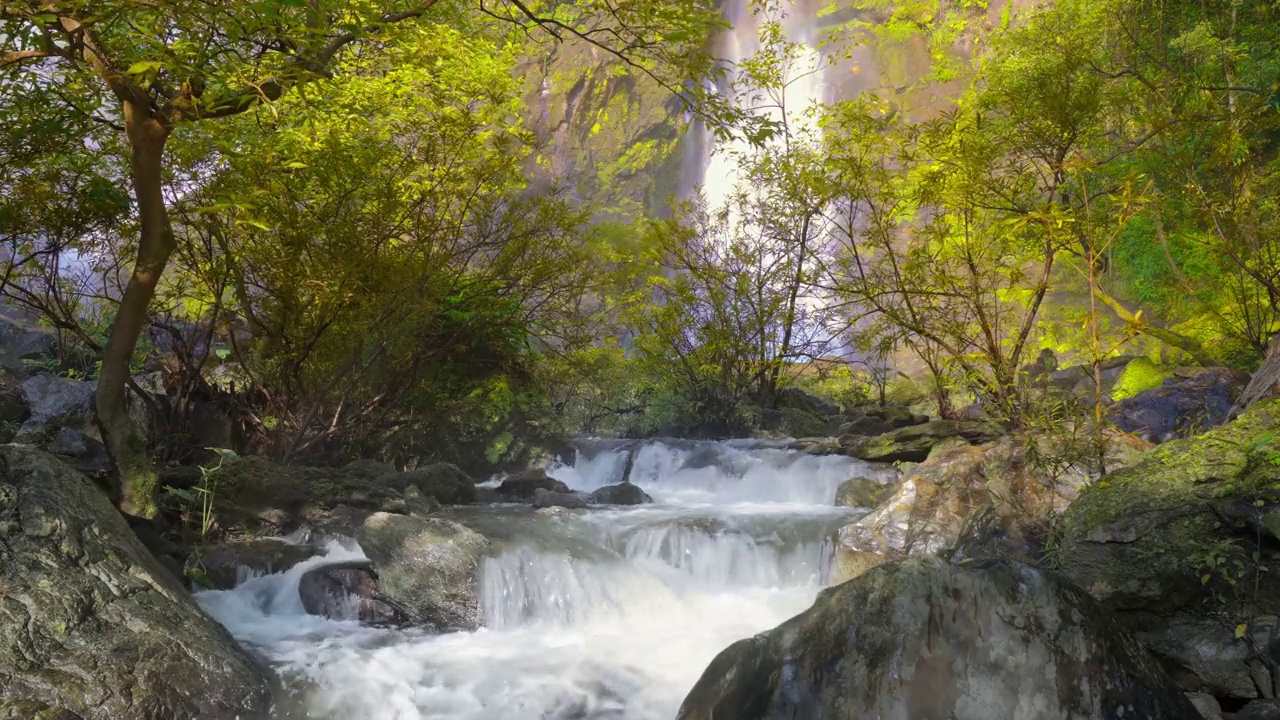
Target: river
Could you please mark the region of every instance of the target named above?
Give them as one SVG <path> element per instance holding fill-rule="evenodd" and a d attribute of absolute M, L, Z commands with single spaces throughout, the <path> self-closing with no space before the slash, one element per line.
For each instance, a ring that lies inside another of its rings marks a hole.
<path fill-rule="evenodd" d="M 873 470 L 852 458 L 811 456 L 762 441 L 653 441 L 638 446 L 612 441 L 581 441 L 573 459 L 548 470 L 575 490 L 588 491 L 620 480 L 634 451 L 628 477 L 656 500 L 652 505 L 539 513 L 517 504 L 447 509 L 442 514 L 493 539 L 494 549 L 482 568 L 479 592 L 485 626 L 477 631 L 435 635 L 415 630 L 379 629 L 305 614 L 297 597 L 298 578 L 311 566 L 363 556 L 350 539 L 332 538 L 328 553 L 286 573 L 252 579 L 231 591 L 199 593 L 197 601 L 244 643 L 268 659 L 283 681 L 274 718 L 329 720 L 672 720 L 683 697 L 713 657 L 728 644 L 772 627 L 807 608 L 825 583 L 826 537 L 861 511 L 833 506 L 834 491 L 844 479 Z"/>

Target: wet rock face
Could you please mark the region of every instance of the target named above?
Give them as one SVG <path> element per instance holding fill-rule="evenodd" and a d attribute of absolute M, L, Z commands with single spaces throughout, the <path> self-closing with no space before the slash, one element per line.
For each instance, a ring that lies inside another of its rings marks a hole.
<path fill-rule="evenodd" d="M 624 482 L 599 488 L 591 493 L 587 499 L 588 504 L 623 505 L 636 505 L 652 503 L 653 499 L 638 486 L 628 482 Z"/>
<path fill-rule="evenodd" d="M 214 621 L 201 612 L 178 582 L 160 566 L 97 487 L 54 457 L 25 446 L 0 446 L 0 641 L 0 719 L 49 718 L 95 720 L 172 720 L 261 717 L 270 702 L 270 690 L 259 668 Z"/>
<path fill-rule="evenodd" d="M 841 484 L 837 489 L 834 504 L 843 507 L 868 508 L 876 508 L 893 494 L 894 484 L 880 482 L 872 478 L 854 477 Z"/>
<path fill-rule="evenodd" d="M 1186 437 L 1223 424 L 1228 418 L 1232 408 L 1244 387 L 1243 379 L 1229 370 L 1217 367 L 1190 376 L 1178 375 L 1165 379 L 1161 387 L 1146 390 L 1112 405 L 1109 411 L 1110 418 L 1121 430 L 1138 434 L 1153 442 L 1165 442 L 1178 437 Z"/>
<path fill-rule="evenodd" d="M 1085 594 L 1025 566 L 997 564 L 982 568 L 953 566 L 932 558 L 890 563 L 822 594 L 811 609 L 769 632 L 730 646 L 711 663 L 682 705 L 678 720 L 793 720 L 843 720 L 847 718 L 910 718 L 914 720 L 1060 720 L 1064 718 L 1098 718 L 1134 720 L 1200 720 L 1201 716 L 1139 644 Z"/>
<path fill-rule="evenodd" d="M 408 609 L 424 622 L 442 629 L 474 629 L 479 623 L 478 581 L 481 562 L 489 544 L 486 538 L 460 524 L 441 519 L 416 517 L 386 513 L 375 513 L 367 518 L 359 528 L 357 538 L 361 547 L 377 568 L 382 591 L 386 597 Z"/>

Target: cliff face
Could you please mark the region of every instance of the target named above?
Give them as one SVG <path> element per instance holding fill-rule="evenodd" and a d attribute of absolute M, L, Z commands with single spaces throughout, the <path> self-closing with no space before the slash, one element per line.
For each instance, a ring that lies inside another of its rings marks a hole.
<path fill-rule="evenodd" d="M 690 122 L 679 101 L 652 79 L 627 68 L 601 50 L 581 41 L 558 42 L 523 66 L 529 126 L 545 144 L 532 170 L 541 181 L 565 183 L 578 197 L 596 203 L 603 214 L 619 218 L 662 214 L 671 198 L 687 196 L 702 184 L 710 148 L 704 132 Z M 791 39 L 821 50 L 824 65 L 807 101 L 834 102 L 872 91 L 894 110 L 924 119 L 950 107 L 967 85 L 969 61 L 987 31 L 1006 21 L 1030 0 L 938 0 L 935 7 L 917 10 L 891 3 L 860 0 L 838 7 L 823 0 L 799 0 L 784 21 Z M 751 56 L 760 19 L 751 12 L 748 0 L 725 0 L 724 11 L 734 28 L 712 42 L 718 56 L 734 62 Z"/>
<path fill-rule="evenodd" d="M 679 100 L 652 79 L 636 71 L 629 72 L 601 50 L 583 42 L 566 42 L 555 45 L 545 57 L 525 65 L 526 101 L 530 111 L 529 123 L 545 146 L 536 161 L 535 175 L 546 182 L 563 182 L 579 197 L 596 203 L 604 214 L 622 216 L 659 213 L 669 198 L 680 194 L 687 124 Z"/>

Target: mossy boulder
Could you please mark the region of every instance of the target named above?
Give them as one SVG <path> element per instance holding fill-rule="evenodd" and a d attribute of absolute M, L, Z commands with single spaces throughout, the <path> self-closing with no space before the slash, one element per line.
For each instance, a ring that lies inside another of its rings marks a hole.
<path fill-rule="evenodd" d="M 218 624 L 199 610 L 183 587 L 153 558 L 99 488 L 56 458 L 27 446 L 0 446 L 0 719 L 9 720 L 44 718 L 63 720 L 121 720 L 125 718 L 192 720 L 199 718 L 260 717 L 270 703 L 270 690 L 261 669 Z"/>
<path fill-rule="evenodd" d="M 837 489 L 834 501 L 835 506 L 862 508 L 875 508 L 888 499 L 894 489 L 895 485 L 864 477 L 854 477 L 842 483 Z"/>
<path fill-rule="evenodd" d="M 1225 368 L 1190 368 L 1178 370 L 1174 375 L 1166 377 L 1158 386 L 1145 390 L 1113 404 L 1109 411 L 1110 420 L 1120 429 L 1137 434 L 1157 443 L 1198 433 L 1226 422 L 1245 384 L 1245 377 Z"/>
<path fill-rule="evenodd" d="M 1239 602 L 1264 610 L 1280 601 L 1280 556 L 1271 527 L 1280 528 L 1280 446 L 1273 439 L 1280 428 L 1280 402 L 1273 401 L 1254 407 L 1234 422 L 1194 438 L 1167 443 L 1133 466 L 1119 471 L 1092 485 L 1067 509 L 1058 560 L 1062 571 L 1111 607 L 1165 616 L 1194 608 L 1202 610 Z"/>
<path fill-rule="evenodd" d="M 925 462 L 907 468 L 891 493 L 866 515 L 838 530 L 835 546 L 835 571 L 837 580 L 850 579 L 882 563 L 911 556 L 944 556 L 958 562 L 980 559 L 1011 559 L 1030 563 L 1039 556 L 1051 518 L 1067 506 L 1096 471 L 1091 457 L 1078 457 L 1079 448 L 1068 438 L 1013 434 L 983 446 L 961 446 L 935 450 Z M 1134 460 L 1146 445 L 1119 434 L 1109 434 L 1106 438 L 1107 465 L 1113 468 Z"/>
<path fill-rule="evenodd" d="M 559 493 L 569 493 L 570 489 L 566 484 L 548 475 L 544 469 L 534 468 L 511 476 L 503 480 L 496 491 L 499 495 L 509 499 L 528 501 L 532 500 L 537 490 L 541 489 Z"/>
<path fill-rule="evenodd" d="M 1085 593 L 1028 566 L 1002 563 L 979 567 L 959 567 L 934 558 L 919 558 L 882 566 L 820 595 L 812 608 L 773 630 L 733 644 L 714 659 L 682 704 L 678 720 L 753 720 L 875 718 L 978 720 L 1060 720 L 1064 718 L 1125 718 L 1131 720 L 1200 720 L 1200 714 L 1137 642 Z"/>
<path fill-rule="evenodd" d="M 1004 433 L 1004 429 L 996 423 L 971 420 L 934 420 L 921 424 L 905 427 L 873 437 L 845 436 L 841 442 L 848 455 L 869 461 L 878 462 L 921 462 L 927 459 L 932 448 L 939 443 L 952 438 L 959 438 L 970 444 L 980 444 L 993 441 Z"/>
<path fill-rule="evenodd" d="M 361 461 L 360 465 L 337 468 L 283 465 L 258 456 L 249 456 L 229 463 L 213 471 L 209 481 L 214 490 L 214 505 L 219 527 L 223 531 L 241 530 L 271 534 L 288 533 L 303 524 L 325 524 L 333 511 L 342 508 L 365 513 L 407 511 L 405 492 L 411 486 L 417 488 L 421 498 L 431 498 L 442 504 L 462 504 L 475 502 L 475 483 L 467 474 L 453 465 L 445 463 L 429 465 L 410 472 L 402 472 Z"/>
<path fill-rule="evenodd" d="M 460 524 L 437 518 L 425 518 L 387 513 L 375 513 L 367 518 L 358 529 L 357 540 L 377 569 L 382 592 L 389 599 L 410 610 L 418 620 L 442 630 L 475 629 L 480 621 L 478 590 L 480 566 L 490 544 L 486 538 Z"/>

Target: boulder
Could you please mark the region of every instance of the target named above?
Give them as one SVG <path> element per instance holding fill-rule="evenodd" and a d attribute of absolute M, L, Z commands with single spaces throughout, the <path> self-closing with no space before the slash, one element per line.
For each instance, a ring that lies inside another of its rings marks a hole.
<path fill-rule="evenodd" d="M 48 428 L 66 426 L 84 430 L 93 426 L 93 397 L 96 390 L 96 381 L 83 381 L 42 373 L 25 380 L 19 387 L 23 399 L 31 413 L 16 433 L 20 437 Z"/>
<path fill-rule="evenodd" d="M 930 419 L 926 416 L 914 413 L 906 408 L 890 405 L 882 407 L 878 406 L 862 407 L 850 414 L 854 419 L 839 426 L 838 433 L 843 435 L 877 436 L 901 428 L 925 423 Z"/>
<path fill-rule="evenodd" d="M 680 707 L 678 720 L 755 720 L 873 718 L 972 720 L 1060 720 L 1064 718 L 1125 718 L 1129 720 L 1201 720 L 1198 712 L 1132 637 L 1083 592 L 1025 565 L 997 563 L 982 567 L 959 567 L 932 557 L 883 565 L 856 580 L 821 593 L 813 607 L 771 631 L 735 643 L 715 658 Z"/>
<path fill-rule="evenodd" d="M 0 632 L 0 718 L 79 718 L 83 720 L 234 718 L 260 717 L 270 703 L 270 689 L 259 667 L 218 624 L 201 612 L 178 582 L 158 564 L 96 485 L 57 459 L 27 446 L 0 446 Z"/>
<path fill-rule="evenodd" d="M 1239 601 L 1246 617 L 1264 615 L 1280 605 L 1280 573 L 1270 569 L 1280 558 L 1268 536 L 1270 525 L 1280 526 L 1280 444 L 1273 440 L 1280 427 L 1280 400 L 1256 405 L 1235 421 L 1196 438 L 1170 442 L 1149 453 L 1143 461 L 1113 473 L 1086 488 L 1064 514 L 1061 542 L 1056 556 L 1061 571 L 1116 610 L 1169 619 L 1183 611 L 1197 616 L 1226 600 Z"/>
<path fill-rule="evenodd" d="M 875 508 L 888 498 L 894 489 L 894 485 L 863 477 L 856 477 L 848 479 L 838 487 L 834 501 L 835 506 L 863 508 Z"/>
<path fill-rule="evenodd" d="M 1236 637 L 1235 624 L 1207 617 L 1194 618 L 1188 617 L 1174 620 L 1167 626 L 1138 635 L 1156 657 L 1160 659 L 1169 673 L 1184 690 L 1208 693 L 1219 698 L 1255 698 L 1261 696 L 1253 678 L 1259 671 L 1265 674 L 1270 690 L 1270 674 L 1255 657 L 1250 640 L 1244 637 Z"/>
<path fill-rule="evenodd" d="M 380 589 L 378 575 L 369 561 L 355 561 L 347 563 L 321 566 L 305 572 L 299 582 L 299 595 L 304 608 L 308 613 L 338 620 L 353 620 L 368 624 L 398 626 L 414 623 L 415 619 L 410 611 L 386 597 Z"/>
<path fill-rule="evenodd" d="M 1274 700 L 1256 700 L 1247 704 L 1238 712 L 1234 715 L 1234 720 L 1280 720 L 1280 701 Z"/>
<path fill-rule="evenodd" d="M 109 471 L 112 465 L 104 444 L 78 430 L 68 427 L 63 427 L 57 431 L 52 440 L 46 445 L 46 449 L 50 452 L 63 457 L 78 470 L 90 474 L 100 474 Z"/>
<path fill-rule="evenodd" d="M 1161 386 L 1140 392 L 1111 405 L 1108 416 L 1116 426 L 1124 431 L 1139 434 L 1152 442 L 1161 443 L 1179 437 L 1186 437 L 1220 425 L 1226 421 L 1244 386 L 1243 379 L 1232 371 L 1224 368 L 1213 368 L 1192 374 L 1182 373 L 1166 378 Z"/>
<path fill-rule="evenodd" d="M 10 437 L 15 434 L 18 428 L 30 416 L 30 410 L 21 389 L 22 380 L 20 376 L 6 368 L 0 367 L 0 425 L 4 425 L 3 430 Z"/>
<path fill-rule="evenodd" d="M 264 538 L 240 540 L 199 548 L 193 556 L 194 574 L 202 585 L 209 589 L 228 590 L 254 577 L 283 572 L 304 561 L 321 554 L 323 550 L 315 545 L 289 543 L 277 539 Z"/>
<path fill-rule="evenodd" d="M 416 486 L 423 495 L 430 497 L 445 505 L 470 504 L 476 502 L 477 497 L 475 480 L 463 470 L 450 463 L 437 463 L 424 466 L 414 470 L 382 477 L 396 492 L 403 492 L 408 486 Z"/>
<path fill-rule="evenodd" d="M 415 485 L 407 486 L 403 493 L 407 514 L 421 516 L 431 515 L 441 509 L 442 505 L 436 498 L 426 495 Z"/>
<path fill-rule="evenodd" d="M 358 529 L 357 538 L 362 548 L 378 569 L 381 588 L 386 597 L 408 609 L 423 622 L 441 629 L 474 629 L 479 623 L 478 580 L 482 559 L 489 546 L 488 539 L 461 525 L 444 519 L 414 517 L 380 512 L 369 516 Z"/>
<path fill-rule="evenodd" d="M 291 532 L 304 523 L 322 524 L 329 519 L 327 514 L 339 506 L 372 512 L 382 511 L 397 512 L 406 509 L 402 489 L 382 479 L 364 479 L 333 468 L 280 465 L 258 456 L 249 456 L 227 463 L 211 472 L 208 480 L 215 492 L 215 510 L 220 528 L 225 531 L 246 530 L 274 535 Z"/>
<path fill-rule="evenodd" d="M 1188 693 L 1187 698 L 1197 710 L 1204 720 L 1222 720 L 1222 710 L 1220 704 L 1215 697 L 1206 693 Z"/>
<path fill-rule="evenodd" d="M 535 491 L 533 502 L 533 507 L 539 509 L 551 507 L 561 507 L 573 509 L 587 507 L 587 499 L 577 492 L 558 492 L 540 488 Z"/>
<path fill-rule="evenodd" d="M 838 406 L 824 399 L 798 388 L 783 388 L 778 392 L 776 406 L 780 409 L 796 409 L 820 416 L 831 416 L 840 414 L 841 410 Z"/>
<path fill-rule="evenodd" d="M 971 444 L 980 444 L 994 440 L 1004 433 L 1003 428 L 993 423 L 968 420 L 934 420 L 923 424 L 905 427 L 871 438 L 847 436 L 841 440 L 848 454 L 863 460 L 879 462 L 921 462 L 927 459 L 931 449 L 940 442 L 952 438 L 960 438 Z"/>
<path fill-rule="evenodd" d="M 498 494 L 507 498 L 528 501 L 532 500 L 537 490 L 541 489 L 559 493 L 567 493 L 571 492 L 570 488 L 564 483 L 548 475 L 544 469 L 537 468 L 525 471 L 507 478 L 501 483 L 497 489 Z"/>
<path fill-rule="evenodd" d="M 836 579 L 848 579 L 889 560 L 918 555 L 943 555 L 957 561 L 995 558 L 1032 562 L 1041 551 L 1050 517 L 1062 511 L 1090 479 L 1094 470 L 1088 463 L 1070 464 L 1065 461 L 1075 449 L 1070 440 L 1020 435 L 1010 435 L 986 446 L 961 446 L 943 450 L 935 448 L 929 460 L 907 469 L 900 480 L 871 512 L 837 531 L 835 547 Z M 1132 439 L 1115 433 L 1108 436 L 1107 453 L 1110 468 L 1133 459 Z M 1057 457 L 1060 461 L 1045 463 L 1045 455 Z"/>
<path fill-rule="evenodd" d="M 652 503 L 653 499 L 638 486 L 629 482 L 624 482 L 599 488 L 591 493 L 587 499 L 587 504 L 622 505 L 636 505 Z"/>
<path fill-rule="evenodd" d="M 1280 449 L 1272 440 L 1280 426 L 1280 400 L 1256 405 L 1233 422 L 1198 437 L 1166 443 L 1137 464 L 1111 474 L 1088 487 L 1065 513 L 1053 560 L 1059 571 L 1103 602 L 1125 622 L 1141 632 L 1187 691 L 1207 690 L 1221 697 L 1256 697 L 1275 693 L 1274 670 L 1280 655 L 1271 651 L 1274 623 L 1254 622 L 1242 641 L 1236 638 L 1234 621 L 1221 628 L 1204 620 L 1228 607 L 1237 619 L 1271 616 L 1280 602 L 1280 553 L 1271 527 L 1280 528 Z"/>

